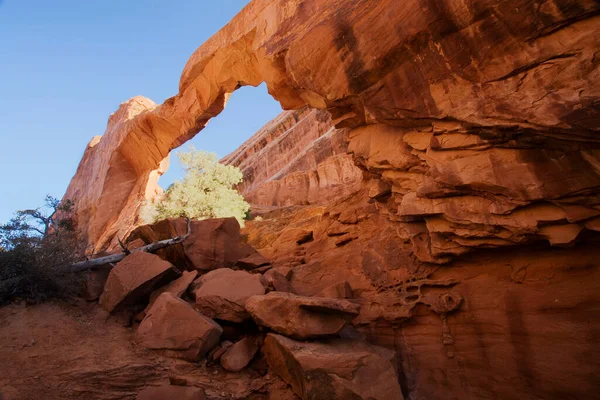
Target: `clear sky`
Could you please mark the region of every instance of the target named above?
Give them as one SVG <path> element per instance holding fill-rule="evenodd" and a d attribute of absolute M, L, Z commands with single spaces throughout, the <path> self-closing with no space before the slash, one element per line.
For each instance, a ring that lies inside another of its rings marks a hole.
<path fill-rule="evenodd" d="M 250 1 L 246 0 L 203 1 L 199 0 L 143 0 L 0 0 L 0 223 L 6 222 L 16 209 L 33 208 L 41 204 L 46 193 L 61 198 L 76 169 L 84 149 L 91 138 L 104 133 L 108 117 L 124 101 L 136 95 L 143 95 L 159 103 L 177 93 L 180 74 L 193 51 L 223 26 Z M 279 104 L 268 95 L 265 86 L 257 88 L 243 88 L 234 93 L 226 109 L 191 141 L 197 148 L 216 152 L 221 157 L 233 150 L 281 111 Z M 164 187 L 183 174 L 172 156 L 171 169 L 159 182 Z"/>

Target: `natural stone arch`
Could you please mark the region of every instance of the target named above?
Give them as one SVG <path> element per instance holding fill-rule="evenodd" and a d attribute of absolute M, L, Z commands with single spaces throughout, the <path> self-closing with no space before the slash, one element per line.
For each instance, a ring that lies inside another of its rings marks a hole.
<path fill-rule="evenodd" d="M 403 2 L 395 0 L 341 2 L 337 0 L 255 0 L 192 55 L 182 74 L 178 94 L 158 106 L 146 99 L 135 98 L 122 105 L 109 122 L 105 136 L 90 145 L 64 197 L 75 200 L 78 228 L 95 250 L 105 249 L 134 225 L 140 201 L 152 191 L 168 153 L 198 133 L 210 119 L 221 112 L 231 94 L 240 86 L 266 83 L 270 94 L 286 109 L 295 109 L 305 105 L 329 110 L 337 127 L 368 127 L 357 132 L 354 149 L 365 150 L 364 167 L 372 170 L 368 143 L 391 143 L 407 143 L 424 158 L 432 151 L 445 150 L 435 137 L 440 132 L 463 134 L 460 146 L 494 146 L 495 141 L 510 142 L 512 160 L 531 176 L 533 184 L 556 181 L 559 177 L 536 169 L 539 157 L 568 171 L 576 185 L 562 188 L 568 192 L 544 195 L 554 201 L 570 196 L 576 205 L 585 201 L 572 196 L 584 190 L 591 196 L 598 196 L 598 100 L 600 96 L 600 71 L 595 53 L 600 46 L 597 33 L 600 5 L 588 0 L 569 0 L 570 7 L 563 7 L 556 1 L 536 7 L 497 0 L 487 2 L 442 0 L 438 1 L 418 0 Z M 502 205 L 496 201 L 505 184 L 491 179 L 496 176 L 493 162 L 481 161 L 481 176 L 488 180 L 483 183 L 449 171 L 445 160 L 428 159 L 424 168 L 429 179 L 432 171 L 446 179 L 447 190 L 464 195 L 473 192 L 479 197 L 490 197 L 493 207 L 486 207 L 483 216 Z M 406 229 L 411 236 L 417 231 L 444 246 L 445 232 L 430 235 L 436 216 L 446 217 L 449 211 L 425 204 L 431 199 L 408 188 L 401 209 L 391 211 L 420 221 L 417 229 Z M 468 240 L 456 248 L 439 248 L 438 254 L 461 253 L 476 246 L 517 244 L 514 240 L 489 242 L 486 237 L 483 242 Z M 541 236 L 568 242 L 577 232 L 548 231 Z M 495 215 L 483 219 L 482 225 L 504 225 Z M 387 145 L 390 156 L 401 157 L 401 148 Z M 556 155 L 534 149 L 558 148 Z M 586 229 L 596 229 L 597 222 L 585 222 Z M 539 234 L 535 217 L 531 235 Z M 528 153 L 518 149 L 538 146 Z M 435 244 L 426 239 L 428 252 Z M 586 209 L 585 220 L 595 211 Z M 446 229 L 442 220 L 435 229 Z"/>

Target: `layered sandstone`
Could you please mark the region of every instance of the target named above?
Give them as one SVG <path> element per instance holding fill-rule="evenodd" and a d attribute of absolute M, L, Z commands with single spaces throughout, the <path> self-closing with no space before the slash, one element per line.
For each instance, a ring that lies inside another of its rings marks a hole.
<path fill-rule="evenodd" d="M 305 105 L 330 111 L 336 127 L 363 128 L 349 134 L 366 153 L 363 165 L 394 187 L 395 218 L 412 220 L 406 230 L 428 242 L 422 259 L 437 259 L 478 246 L 495 246 L 522 242 L 523 236 L 495 232 L 503 225 L 490 220 L 548 200 L 560 206 L 575 205 L 576 211 L 564 211 L 565 218 L 551 217 L 551 225 L 532 236 L 562 244 L 571 242 L 581 229 L 597 229 L 598 222 L 592 220 L 598 187 L 598 93 L 599 89 L 597 17 L 598 3 L 587 0 L 560 0 L 533 6 L 529 2 L 501 1 L 457 3 L 451 0 L 398 2 L 393 0 L 345 3 L 335 0 L 255 0 L 192 55 L 182 74 L 179 93 L 158 107 L 148 100 L 137 98 L 127 103 L 111 118 L 106 134 L 87 151 L 65 197 L 75 200 L 78 225 L 96 251 L 109 245 L 135 225 L 136 208 L 145 197 L 168 152 L 193 136 L 223 109 L 230 94 L 240 86 L 267 83 L 270 93 L 286 108 L 299 108 Z M 436 207 L 434 198 L 460 198 L 464 196 L 475 214 L 491 216 L 484 221 L 452 214 L 453 203 Z M 487 237 L 482 241 L 467 232 L 445 243 L 447 225 L 457 225 L 460 230 L 479 224 Z M 531 221 L 547 222 L 538 209 L 531 209 Z M 417 208 L 408 209 L 416 196 Z M 391 152 L 392 160 L 379 155 Z M 426 189 L 415 191 L 415 183 Z"/>
<path fill-rule="evenodd" d="M 237 188 L 251 204 L 263 206 L 282 206 L 316 204 L 328 204 L 354 193 L 360 189 L 362 181 L 362 172 L 354 163 L 351 156 L 347 152 L 348 146 L 347 129 L 335 129 L 328 112 L 321 110 L 304 107 L 295 111 L 286 111 L 267 124 L 235 151 L 224 158 L 221 162 L 239 167 L 243 172 L 244 180 Z"/>
<path fill-rule="evenodd" d="M 599 312 L 600 296 L 596 287 L 600 274 L 600 238 L 588 238 L 588 242 L 572 248 L 551 247 L 543 243 L 506 249 L 484 250 L 461 256 L 443 266 L 419 261 L 412 252 L 412 240 L 400 237 L 402 222 L 392 221 L 382 215 L 375 204 L 367 201 L 367 193 L 362 192 L 334 207 L 310 206 L 288 208 L 264 213 L 262 221 L 249 221 L 244 229 L 250 242 L 271 259 L 276 268 L 291 268 L 290 285 L 299 296 L 321 296 L 333 286 L 350 286 L 355 302 L 361 306 L 359 315 L 352 320 L 351 326 L 370 342 L 396 349 L 400 359 L 400 381 L 406 398 L 417 399 L 532 399 L 560 397 L 578 399 L 593 398 L 600 387 L 600 379 L 592 372 L 600 368 L 594 336 L 599 324 L 591 317 Z M 347 215 L 357 215 L 355 221 Z"/>

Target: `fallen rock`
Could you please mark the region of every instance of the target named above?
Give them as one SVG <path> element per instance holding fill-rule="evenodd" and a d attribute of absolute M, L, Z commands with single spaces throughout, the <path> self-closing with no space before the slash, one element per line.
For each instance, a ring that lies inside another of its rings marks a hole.
<path fill-rule="evenodd" d="M 315 297 L 335 298 L 344 299 L 353 299 L 354 297 L 352 289 L 350 285 L 347 281 L 345 281 L 327 287 L 322 290 L 315 295 Z"/>
<path fill-rule="evenodd" d="M 198 271 L 184 271 L 181 277 L 171 282 L 167 285 L 154 291 L 150 296 L 150 300 L 148 305 L 144 311 L 147 312 L 152 306 L 155 300 L 163 293 L 167 292 L 179 297 L 183 295 L 190 285 L 198 275 Z"/>
<path fill-rule="evenodd" d="M 134 252 L 127 256 L 114 267 L 110 272 L 100 299 L 101 306 L 110 312 L 114 311 L 117 306 L 135 304 L 148 296 L 155 288 L 165 284 L 176 277 L 178 273 L 173 267 L 173 265 L 157 256 L 146 252 Z"/>
<path fill-rule="evenodd" d="M 273 270 L 280 273 L 281 274 L 287 279 L 290 280 L 293 274 L 293 269 L 289 267 L 274 267 Z"/>
<path fill-rule="evenodd" d="M 271 288 L 276 291 L 281 292 L 296 293 L 290 283 L 286 277 L 274 269 L 270 269 L 263 275 Z"/>
<path fill-rule="evenodd" d="M 220 358 L 233 344 L 231 341 L 225 340 L 219 345 L 212 349 L 207 357 L 209 361 L 214 361 L 212 362 L 219 360 Z"/>
<path fill-rule="evenodd" d="M 212 318 L 216 318 L 233 322 L 242 322 L 250 317 L 245 309 L 245 303 L 247 299 L 254 295 L 261 295 L 265 293 L 265 289 L 266 283 L 261 275 L 253 274 L 243 271 L 236 271 L 224 268 L 212 271 L 202 276 L 194 281 L 191 289 L 196 302 L 196 306 L 203 314 Z"/>
<path fill-rule="evenodd" d="M 272 370 L 290 385 L 295 393 L 304 400 L 356 399 L 389 400 L 402 400 L 403 397 L 393 362 L 395 355 L 394 351 L 357 340 L 337 339 L 327 340 L 323 343 L 313 342 L 299 342 L 280 335 L 269 333 L 262 350 Z"/>
<path fill-rule="evenodd" d="M 137 330 L 136 339 L 139 344 L 147 349 L 164 350 L 167 355 L 181 358 L 191 361 L 196 361 L 217 344 L 222 333 L 222 328 L 212 320 L 200 314 L 187 303 L 171 293 L 165 292 L 158 297 Z"/>
<path fill-rule="evenodd" d="M 269 260 L 268 260 L 258 252 L 255 252 L 247 257 L 239 259 L 236 264 L 237 267 L 244 270 L 250 271 L 260 267 L 265 266 L 269 264 Z"/>
<path fill-rule="evenodd" d="M 219 268 L 232 268 L 241 260 L 250 265 L 258 264 L 263 265 L 269 262 L 257 252 L 253 247 L 242 240 L 239 224 L 235 218 L 214 218 L 216 219 L 197 220 L 191 221 L 191 231 L 189 236 L 183 243 L 164 249 L 159 250 L 157 254 L 176 265 L 190 270 L 197 269 L 204 271 L 208 271 Z M 133 231 L 127 240 L 131 241 L 141 238 L 146 244 L 186 234 L 187 230 L 187 221 L 181 217 L 176 219 L 166 219 L 153 224 L 142 226 Z"/>
<path fill-rule="evenodd" d="M 258 351 L 259 347 L 256 341 L 249 338 L 244 338 L 237 342 L 232 346 L 223 354 L 221 355 L 220 360 L 221 365 L 225 370 L 233 372 L 238 372 L 245 368 L 250 362 Z"/>
<path fill-rule="evenodd" d="M 189 387 L 170 385 L 163 385 L 165 386 L 151 387 L 147 387 L 140 391 L 136 397 L 136 400 L 170 400 L 174 399 L 181 400 L 206 400 L 204 389 L 196 387 Z"/>
<path fill-rule="evenodd" d="M 86 301 L 95 301 L 99 299 L 103 292 L 104 288 L 112 267 L 105 265 L 91 270 L 83 273 L 84 279 L 83 285 L 83 289 L 81 295 Z"/>
<path fill-rule="evenodd" d="M 342 330 L 349 320 L 359 314 L 359 306 L 346 300 L 297 296 L 290 293 L 272 292 L 266 295 L 251 296 L 246 303 L 246 309 L 250 314 L 257 324 L 267 327 L 281 334 L 301 340 L 336 334 Z"/>

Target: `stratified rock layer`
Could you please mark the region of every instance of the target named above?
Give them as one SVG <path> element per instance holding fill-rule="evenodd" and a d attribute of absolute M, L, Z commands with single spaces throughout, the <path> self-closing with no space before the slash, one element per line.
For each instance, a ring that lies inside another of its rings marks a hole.
<path fill-rule="evenodd" d="M 299 108 L 305 105 L 330 111 L 336 128 L 350 127 L 350 149 L 361 166 L 372 174 L 375 197 L 392 193 L 387 209 L 391 218 L 404 220 L 406 235 L 410 236 L 421 260 L 441 261 L 474 248 L 510 245 L 542 239 L 555 244 L 572 243 L 582 230 L 598 230 L 599 152 L 598 147 L 600 74 L 598 68 L 598 3 L 590 0 L 558 0 L 537 5 L 518 0 L 458 3 L 454 0 L 400 2 L 393 0 L 348 3 L 337 0 L 255 0 L 192 55 L 182 74 L 179 93 L 159 106 L 140 98 L 133 99 L 112 116 L 106 134 L 88 150 L 65 196 L 74 200 L 79 229 L 96 251 L 109 246 L 136 224 L 137 207 L 154 189 L 150 189 L 169 151 L 192 137 L 223 109 L 230 94 L 241 85 L 256 85 L 266 81 L 270 93 L 286 108 Z"/>
<path fill-rule="evenodd" d="M 354 163 L 350 155 L 346 154 L 348 145 L 347 129 L 335 129 L 329 113 L 325 111 L 304 107 L 296 111 L 286 111 L 267 124 L 235 151 L 224 158 L 221 162 L 239 167 L 244 175 L 244 180 L 237 188 L 251 204 L 263 206 L 283 206 L 313 204 L 328 204 L 358 191 L 362 182 L 362 172 Z"/>

